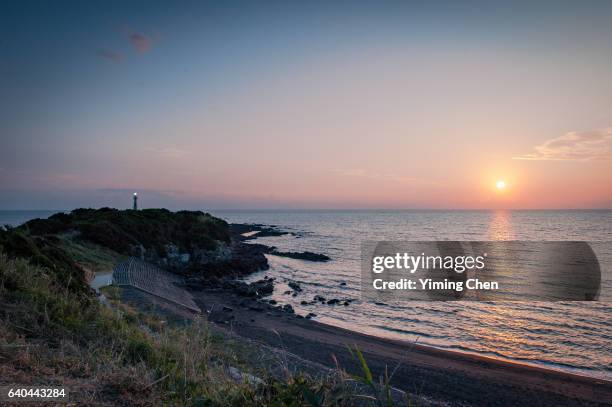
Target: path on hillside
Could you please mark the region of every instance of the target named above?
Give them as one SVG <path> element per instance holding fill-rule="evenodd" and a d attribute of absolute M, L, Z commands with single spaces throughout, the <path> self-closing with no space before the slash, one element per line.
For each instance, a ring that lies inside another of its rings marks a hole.
<path fill-rule="evenodd" d="M 184 307 L 192 311 L 199 313 L 200 309 L 189 292 L 179 286 L 184 280 L 182 277 L 162 270 L 157 267 L 134 258 L 130 258 L 127 262 L 121 263 L 116 266 L 113 272 L 113 284 L 119 286 L 127 286 L 132 287 L 170 302 Z"/>

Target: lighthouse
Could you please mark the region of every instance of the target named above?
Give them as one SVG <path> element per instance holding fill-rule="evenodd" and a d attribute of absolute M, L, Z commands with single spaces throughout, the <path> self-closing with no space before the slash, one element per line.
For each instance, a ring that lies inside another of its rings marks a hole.
<path fill-rule="evenodd" d="M 138 196 L 137 192 L 134 192 L 133 197 L 133 210 L 138 210 L 137 199 L 138 201 Z"/>

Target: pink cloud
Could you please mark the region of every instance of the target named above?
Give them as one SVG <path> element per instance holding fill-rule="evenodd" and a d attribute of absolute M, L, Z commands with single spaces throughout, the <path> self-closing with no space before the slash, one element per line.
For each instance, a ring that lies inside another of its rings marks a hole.
<path fill-rule="evenodd" d="M 612 159 L 612 128 L 604 128 L 581 132 L 570 132 L 556 138 L 548 140 L 541 144 L 534 147 L 534 153 L 527 154 L 512 158 L 520 160 L 552 160 L 563 161 L 568 160 L 579 161 L 602 160 L 608 160 Z"/>
<path fill-rule="evenodd" d="M 153 43 L 151 39 L 141 34 L 134 33 L 129 36 L 130 42 L 138 54 L 143 54 L 149 51 L 152 47 Z"/>

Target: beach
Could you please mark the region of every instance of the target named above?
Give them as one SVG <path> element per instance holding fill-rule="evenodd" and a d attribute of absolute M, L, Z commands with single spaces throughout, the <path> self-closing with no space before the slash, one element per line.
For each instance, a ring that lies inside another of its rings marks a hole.
<path fill-rule="evenodd" d="M 332 299 L 325 301 L 301 301 L 302 309 L 310 310 L 315 303 L 324 307 L 323 315 L 297 313 L 286 302 L 289 297 L 294 301 L 304 298 L 301 285 L 289 284 L 293 295 L 281 288 L 282 294 L 270 297 L 270 293 L 254 297 L 245 296 L 241 290 L 222 288 L 189 290 L 194 299 L 209 320 L 238 335 L 287 352 L 309 361 L 333 368 L 340 367 L 353 372 L 360 370 L 348 347 L 361 349 L 374 375 L 383 375 L 386 369 L 393 372 L 391 383 L 401 390 L 437 402 L 452 405 L 612 405 L 612 381 L 535 365 L 510 361 L 471 353 L 447 350 L 421 344 L 418 340 L 392 339 L 367 334 L 355 329 L 347 329 L 316 321 L 335 306 L 344 311 L 354 312 L 356 304 L 348 303 L 341 306 L 343 300 Z M 288 233 L 279 228 L 259 225 L 233 224 L 234 239 L 248 243 L 266 241 L 265 237 L 286 237 Z M 256 283 L 273 282 L 268 276 L 272 270 L 264 270 L 247 279 Z M 327 263 L 318 263 L 317 267 L 325 269 Z M 268 260 L 277 256 L 268 254 Z M 284 302 L 269 298 L 282 298 Z"/>
<path fill-rule="evenodd" d="M 317 313 L 317 321 L 374 336 L 419 343 L 442 349 L 467 353 L 605 379 L 612 380 L 612 365 L 603 345 L 610 342 L 612 328 L 609 324 L 612 294 L 612 246 L 612 211 L 440 211 L 418 210 L 395 211 L 369 210 L 358 211 L 322 210 L 270 211 L 217 211 L 217 215 L 233 223 L 258 223 L 273 225 L 288 233 L 277 236 L 254 236 L 247 243 L 273 246 L 282 251 L 309 251 L 328 255 L 332 260 L 325 262 L 304 261 L 267 254 L 270 269 L 252 274 L 244 280 L 250 283 L 267 277 L 274 278 L 274 289 L 269 298 L 281 304 L 290 304 L 298 314 Z M 586 241 L 596 251 L 601 269 L 601 288 L 599 301 L 512 302 L 462 301 L 369 300 L 363 298 L 361 275 L 361 241 L 390 240 L 398 241 L 474 240 L 485 241 Z M 351 301 L 349 306 L 331 305 L 313 300 L 315 296 Z M 300 285 L 301 291 L 295 295 L 289 283 Z"/>
<path fill-rule="evenodd" d="M 247 301 L 229 291 L 219 290 L 191 291 L 197 303 L 207 313 L 210 320 L 239 335 L 289 352 L 307 360 L 334 368 L 337 359 L 340 366 L 354 372 L 359 370 L 357 364 L 346 349 L 350 346 L 359 348 L 363 353 L 374 375 L 384 374 L 385 369 L 395 371 L 391 383 L 402 390 L 452 405 L 473 405 L 477 406 L 496 405 L 612 405 L 612 382 L 563 372 L 462 353 L 443 350 L 403 341 L 375 337 L 302 318 L 256 301 Z"/>

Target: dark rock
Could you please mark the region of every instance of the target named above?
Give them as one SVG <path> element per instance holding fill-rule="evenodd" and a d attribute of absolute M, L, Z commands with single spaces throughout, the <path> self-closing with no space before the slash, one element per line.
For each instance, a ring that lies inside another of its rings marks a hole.
<path fill-rule="evenodd" d="M 296 282 L 292 281 L 288 283 L 288 286 L 294 290 L 296 292 L 301 292 L 302 290 L 301 286 Z"/>
<path fill-rule="evenodd" d="M 260 280 L 250 284 L 250 286 L 254 288 L 259 296 L 265 296 L 269 295 L 273 293 L 273 281 L 268 279 L 269 280 Z"/>
<path fill-rule="evenodd" d="M 284 295 L 288 295 L 292 293 L 290 290 L 288 290 L 283 293 Z"/>
<path fill-rule="evenodd" d="M 347 306 L 351 303 L 348 301 L 344 301 L 343 305 L 346 306 Z"/>
<path fill-rule="evenodd" d="M 222 311 L 227 312 L 232 312 L 234 311 L 233 308 L 225 306 L 223 306 L 222 309 Z"/>
<path fill-rule="evenodd" d="M 250 287 L 251 286 L 243 282 L 241 282 L 237 281 L 232 284 L 226 284 L 225 283 L 224 288 L 228 288 L 233 287 L 233 290 L 239 295 L 243 296 L 252 297 L 256 296 L 256 291 Z"/>
<path fill-rule="evenodd" d="M 345 286 L 348 284 L 346 282 L 342 282 L 341 281 L 340 286 Z"/>
<path fill-rule="evenodd" d="M 330 305 L 334 305 L 340 302 L 340 300 L 338 299 L 331 299 L 327 301 L 327 304 Z"/>
<path fill-rule="evenodd" d="M 307 251 L 303 252 L 283 252 L 274 250 L 269 253 L 281 257 L 286 257 L 290 258 L 310 261 L 317 262 L 326 262 L 332 259 L 323 254 L 320 254 Z"/>
<path fill-rule="evenodd" d="M 198 266 L 191 270 L 187 270 L 187 274 L 203 275 L 208 278 L 215 277 L 238 277 L 247 275 L 260 270 L 267 270 L 269 265 L 264 254 L 270 251 L 269 246 L 254 244 L 247 244 L 234 239 L 228 249 L 224 259 L 202 264 L 201 258 L 205 257 L 205 253 L 199 254 L 193 258 L 199 261 Z"/>
<path fill-rule="evenodd" d="M 223 288 L 227 289 L 231 289 L 239 295 L 249 297 L 253 297 L 260 298 L 272 294 L 273 290 L 273 281 L 269 279 L 267 280 L 260 280 L 250 284 L 240 281 L 230 281 L 228 280 L 223 282 Z"/>
<path fill-rule="evenodd" d="M 277 301 L 272 299 L 273 300 L 269 300 L 269 304 L 275 305 L 276 303 L 277 305 Z"/>
<path fill-rule="evenodd" d="M 309 303 L 307 301 L 303 300 L 302 300 L 300 304 L 303 305 L 309 305 Z"/>
<path fill-rule="evenodd" d="M 290 233 L 279 229 L 273 225 L 251 224 L 231 224 L 230 229 L 234 238 L 242 240 L 249 240 L 254 239 L 260 237 L 269 237 L 280 236 L 289 234 Z M 242 236 L 242 234 L 255 231 L 259 232 L 250 236 Z"/>
<path fill-rule="evenodd" d="M 326 300 L 325 298 L 319 295 L 315 295 L 314 297 L 314 301 L 325 302 Z"/>
<path fill-rule="evenodd" d="M 313 318 L 317 316 L 317 314 L 310 312 L 312 313 L 308 313 L 305 318 L 309 319 Z"/>
<path fill-rule="evenodd" d="M 289 313 L 293 314 L 294 312 L 294 311 L 293 307 L 289 304 L 285 304 L 282 308 L 283 312 Z"/>
<path fill-rule="evenodd" d="M 237 295 L 248 297 L 253 297 L 260 298 L 269 295 L 273 292 L 273 280 L 260 280 L 250 284 L 240 281 L 225 279 L 220 284 L 222 288 L 234 291 Z"/>

